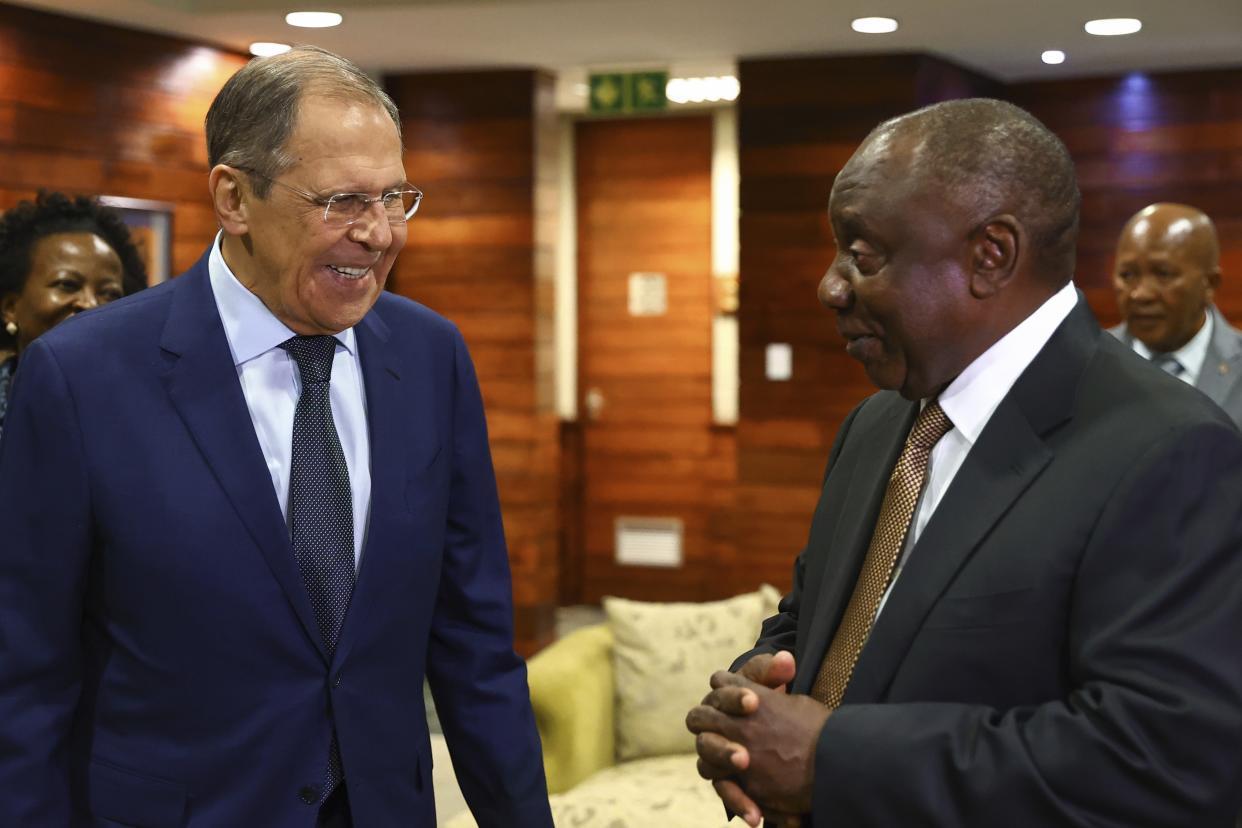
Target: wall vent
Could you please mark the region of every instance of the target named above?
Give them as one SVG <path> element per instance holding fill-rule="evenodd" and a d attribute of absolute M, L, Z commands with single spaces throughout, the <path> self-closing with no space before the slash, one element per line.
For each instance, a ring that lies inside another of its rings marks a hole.
<path fill-rule="evenodd" d="M 616 562 L 622 565 L 664 567 L 680 567 L 683 562 L 683 521 L 677 518 L 629 517 L 617 517 L 615 525 L 615 551 Z"/>

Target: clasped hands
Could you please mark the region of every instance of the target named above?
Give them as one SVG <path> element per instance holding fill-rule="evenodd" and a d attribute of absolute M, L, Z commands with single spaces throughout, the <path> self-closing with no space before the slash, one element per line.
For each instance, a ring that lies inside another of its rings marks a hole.
<path fill-rule="evenodd" d="M 687 728 L 696 735 L 699 774 L 710 781 L 729 811 L 756 827 L 762 817 L 787 828 L 796 828 L 800 823 L 799 815 L 810 812 L 813 788 L 815 753 L 819 735 L 831 711 L 806 695 L 788 695 L 783 688 L 795 675 L 795 660 L 789 652 L 754 656 L 737 673 L 718 671 L 710 677 L 711 691 L 686 717 Z"/>

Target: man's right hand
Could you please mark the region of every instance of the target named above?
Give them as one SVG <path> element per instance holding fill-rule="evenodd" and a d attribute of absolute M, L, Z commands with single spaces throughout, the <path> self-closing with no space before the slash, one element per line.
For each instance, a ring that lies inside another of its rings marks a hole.
<path fill-rule="evenodd" d="M 749 754 L 745 746 L 735 743 L 716 732 L 702 732 L 697 735 L 696 748 L 699 755 L 698 768 L 700 775 L 709 780 L 729 811 L 740 816 L 751 826 L 757 826 L 764 815 L 759 807 L 743 790 L 734 778 L 738 772 L 749 767 Z M 791 653 L 782 651 L 775 654 L 761 654 L 747 661 L 737 673 L 741 676 L 773 690 L 781 690 L 795 677 L 796 663 Z M 735 716 L 748 716 L 758 708 L 758 697 L 751 691 L 741 688 L 721 688 L 712 694 L 715 708 L 721 712 Z M 797 824 L 796 816 L 792 823 L 787 817 L 782 824 L 794 828 Z M 777 816 L 769 813 L 769 818 Z"/>

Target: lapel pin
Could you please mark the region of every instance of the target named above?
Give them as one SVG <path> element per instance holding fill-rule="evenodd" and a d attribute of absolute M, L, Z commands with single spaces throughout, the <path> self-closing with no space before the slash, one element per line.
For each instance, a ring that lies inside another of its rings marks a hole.
<path fill-rule="evenodd" d="M 1218 370 L 1221 375 L 1226 375 L 1229 371 L 1229 366 L 1227 362 L 1223 362 L 1218 365 Z"/>

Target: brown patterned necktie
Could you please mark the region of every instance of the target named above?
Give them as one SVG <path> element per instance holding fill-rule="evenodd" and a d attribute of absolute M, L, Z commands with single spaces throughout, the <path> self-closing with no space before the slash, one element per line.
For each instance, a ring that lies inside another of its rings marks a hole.
<path fill-rule="evenodd" d="M 890 477 L 874 532 L 842 621 L 833 638 L 812 687 L 811 696 L 833 710 L 840 705 L 857 661 L 874 623 L 883 597 L 889 586 L 926 479 L 929 458 L 934 445 L 954 426 L 937 402 L 933 401 L 920 411 Z"/>

